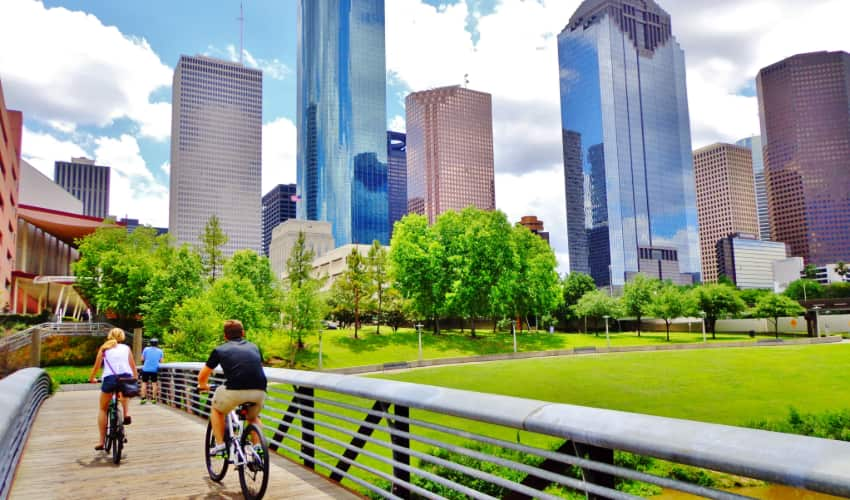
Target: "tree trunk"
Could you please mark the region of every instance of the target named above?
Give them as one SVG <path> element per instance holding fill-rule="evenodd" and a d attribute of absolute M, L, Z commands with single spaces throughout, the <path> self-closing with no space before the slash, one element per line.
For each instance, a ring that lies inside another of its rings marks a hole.
<path fill-rule="evenodd" d="M 666 329 L 666 339 L 669 343 L 670 339 L 670 322 L 666 320 L 665 319 Z"/>
<path fill-rule="evenodd" d="M 638 337 L 641 337 L 641 316 L 637 316 L 637 333 Z"/>
<path fill-rule="evenodd" d="M 476 338 L 475 316 L 473 314 L 470 319 L 471 324 L 470 325 L 471 336 L 472 338 Z"/>
<path fill-rule="evenodd" d="M 777 340 L 779 339 L 778 334 L 778 317 L 776 317 L 774 318 L 775 322 L 775 337 Z"/>
<path fill-rule="evenodd" d="M 360 314 L 359 307 L 359 292 L 355 291 L 354 306 L 355 323 L 355 327 L 354 338 L 358 340 L 358 332 L 360 325 L 359 312 Z"/>
<path fill-rule="evenodd" d="M 382 294 L 379 286 L 378 299 L 378 312 L 377 325 L 376 334 L 380 336 L 380 327 L 382 316 Z"/>

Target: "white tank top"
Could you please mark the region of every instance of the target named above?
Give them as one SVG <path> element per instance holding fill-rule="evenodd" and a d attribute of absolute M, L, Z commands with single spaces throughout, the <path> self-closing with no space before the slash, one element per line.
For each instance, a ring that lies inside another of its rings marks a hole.
<path fill-rule="evenodd" d="M 126 374 L 133 374 L 132 369 L 129 363 L 130 349 L 126 344 L 119 344 L 114 347 L 104 351 L 103 376 Z"/>

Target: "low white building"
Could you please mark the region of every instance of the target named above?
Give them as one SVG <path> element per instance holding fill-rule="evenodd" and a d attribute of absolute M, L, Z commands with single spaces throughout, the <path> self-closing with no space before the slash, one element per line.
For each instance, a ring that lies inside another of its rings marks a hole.
<path fill-rule="evenodd" d="M 791 257 L 786 259 L 774 261 L 772 265 L 773 270 L 774 292 L 779 293 L 784 292 L 790 283 L 800 279 L 804 266 L 802 257 Z"/>
<path fill-rule="evenodd" d="M 19 204 L 40 207 L 78 215 L 83 215 L 83 202 L 54 182 L 50 178 L 22 159 L 20 165 Z"/>
<path fill-rule="evenodd" d="M 286 263 L 297 240 L 299 233 L 305 233 L 305 247 L 315 253 L 314 258 L 318 258 L 334 249 L 334 241 L 332 233 L 332 227 L 331 222 L 293 219 L 289 219 L 275 227 L 272 232 L 272 236 L 269 248 L 269 259 L 274 275 L 280 278 L 286 273 Z"/>

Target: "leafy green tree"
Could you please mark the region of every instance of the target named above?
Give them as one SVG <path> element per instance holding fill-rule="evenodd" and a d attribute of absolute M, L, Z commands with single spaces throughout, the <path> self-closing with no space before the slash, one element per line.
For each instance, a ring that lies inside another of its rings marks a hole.
<path fill-rule="evenodd" d="M 805 313 L 805 309 L 796 301 L 785 295 L 772 293 L 768 293 L 759 298 L 755 308 L 752 310 L 754 317 L 769 318 L 773 319 L 775 327 L 775 335 L 778 340 L 778 321 L 779 317 L 791 317 L 800 315 Z"/>
<path fill-rule="evenodd" d="M 561 315 L 564 320 L 575 319 L 573 306 L 576 305 L 583 295 L 589 292 L 597 289 L 594 281 L 592 277 L 586 274 L 579 272 L 574 272 L 567 275 L 562 282 L 562 291 L 563 299 Z"/>
<path fill-rule="evenodd" d="M 387 324 L 392 328 L 393 332 L 397 331 L 399 327 L 408 321 L 409 313 L 409 302 L 403 298 L 400 292 L 396 289 L 391 287 L 385 291 L 385 305 L 384 311 Z"/>
<path fill-rule="evenodd" d="M 205 271 L 208 276 L 211 283 L 215 281 L 220 273 L 220 269 L 224 260 L 221 247 L 227 243 L 229 239 L 221 228 L 219 219 L 216 215 L 212 215 L 205 226 L 204 231 L 199 238 L 201 242 L 199 249 Z"/>
<path fill-rule="evenodd" d="M 326 300 L 329 314 L 343 325 L 348 325 L 353 323 L 355 318 L 353 305 L 354 301 L 353 293 L 349 288 L 345 286 L 342 280 L 335 280 L 332 284 Z"/>
<path fill-rule="evenodd" d="M 601 290 L 594 289 L 593 291 L 588 292 L 580 298 L 577 304 L 573 306 L 575 314 L 580 317 L 589 317 L 597 320 L 597 336 L 598 334 L 598 321 L 606 316 L 615 317 L 620 317 L 623 313 L 620 301 Z"/>
<path fill-rule="evenodd" d="M 248 279 L 238 276 L 221 276 L 211 287 L 205 295 L 207 299 L 216 309 L 224 319 L 237 319 L 242 322 L 245 330 L 267 330 L 270 326 L 270 318 L 264 312 L 264 301 L 259 297 L 253 284 Z"/>
<path fill-rule="evenodd" d="M 377 327 L 376 332 L 380 335 L 380 327 L 381 323 L 384 319 L 383 309 L 384 301 L 384 295 L 389 285 L 389 280 L 387 258 L 387 251 L 376 239 L 369 250 L 366 261 L 368 272 L 368 279 L 370 283 L 370 290 L 375 299 L 376 307 Z"/>
<path fill-rule="evenodd" d="M 172 328 L 172 318 L 176 307 L 183 303 L 186 299 L 200 295 L 203 290 L 203 271 L 199 255 L 185 245 L 179 249 L 166 245 L 162 245 L 155 254 L 156 263 L 151 277 L 145 287 L 143 301 L 141 308 L 144 318 L 144 326 L 147 334 L 161 336 Z"/>
<path fill-rule="evenodd" d="M 846 282 L 834 282 L 825 287 L 824 288 L 824 296 L 828 298 L 846 298 L 850 297 L 850 283 Z"/>
<path fill-rule="evenodd" d="M 324 280 L 313 277 L 311 273 L 314 252 L 306 247 L 304 232 L 300 232 L 292 249 L 286 264 L 287 270 L 287 277 L 284 283 L 286 294 L 282 307 L 284 324 L 288 325 L 288 331 L 294 347 L 292 355 L 293 361 L 296 352 L 304 348 L 304 337 L 309 334 L 318 333 L 321 322 L 325 314 L 325 305 L 318 293 Z"/>
<path fill-rule="evenodd" d="M 802 300 L 822 298 L 825 292 L 823 285 L 816 281 L 809 279 L 799 279 L 790 283 L 784 292 L 785 295 L 796 300 Z"/>
<path fill-rule="evenodd" d="M 358 333 L 360 326 L 361 303 L 367 296 L 369 286 L 367 269 L 364 258 L 355 245 L 346 259 L 347 268 L 338 279 L 341 288 L 350 293 L 354 315 L 354 335 L 355 339 L 359 338 Z"/>
<path fill-rule="evenodd" d="M 476 336 L 475 319 L 487 316 L 495 316 L 510 312 L 507 302 L 511 299 L 511 291 L 517 277 L 515 256 L 511 246 L 511 226 L 503 212 L 497 211 L 484 211 L 473 207 L 469 207 L 460 212 L 459 221 L 463 230 L 462 236 L 458 240 L 460 250 L 449 255 L 449 261 L 454 263 L 454 273 L 447 299 L 450 308 L 458 313 L 463 317 L 471 319 L 471 336 Z M 435 228 L 438 233 L 444 230 L 444 225 L 440 223 L 452 215 L 448 213 L 440 216 Z"/>
<path fill-rule="evenodd" d="M 93 304 L 99 313 L 112 315 L 119 326 L 130 328 L 138 325 L 138 319 L 141 315 L 146 285 L 153 275 L 155 265 L 154 254 L 160 245 L 167 245 L 167 239 L 157 239 L 154 229 L 146 227 L 140 227 L 128 234 L 125 228 L 103 227 L 84 238 L 77 240 L 80 257 L 78 261 L 72 264 L 72 269 L 78 280 L 77 288 L 88 301 Z"/>
<path fill-rule="evenodd" d="M 666 328 L 666 338 L 669 343 L 670 340 L 670 327 L 672 320 L 685 315 L 688 310 L 688 306 L 685 293 L 677 286 L 670 283 L 666 283 L 661 286 L 653 296 L 649 311 L 652 316 L 664 320 Z"/>
<path fill-rule="evenodd" d="M 252 284 L 257 295 L 262 302 L 265 315 L 273 321 L 280 311 L 280 292 L 277 280 L 274 276 L 268 258 L 257 254 L 252 249 L 238 250 L 224 265 L 223 276 L 228 277 L 243 277 Z"/>
<path fill-rule="evenodd" d="M 641 319 L 649 313 L 652 305 L 654 292 L 659 288 L 660 284 L 658 280 L 649 278 L 639 273 L 625 284 L 622 300 L 625 314 L 636 318 L 637 322 L 637 333 L 640 338 L 641 332 Z"/>
<path fill-rule="evenodd" d="M 404 298 L 410 300 L 412 311 L 419 318 L 433 320 L 434 333 L 439 333 L 439 321 L 441 310 L 444 304 L 447 278 L 444 271 L 446 266 L 441 265 L 443 250 L 430 227 L 426 217 L 416 214 L 408 214 L 395 224 L 389 256 L 391 273 L 395 280 L 395 285 Z"/>
<path fill-rule="evenodd" d="M 704 319 L 706 324 L 706 328 L 711 332 L 713 340 L 716 338 L 716 323 L 717 319 L 735 315 L 745 310 L 746 306 L 735 288 L 722 284 L 707 284 L 692 289 L 690 293 L 694 311 L 704 314 Z"/>
<path fill-rule="evenodd" d="M 745 290 L 740 290 L 739 294 L 741 298 L 749 308 L 755 307 L 756 304 L 761 297 L 767 294 L 772 293 L 771 290 L 765 289 L 743 289 Z"/>
<path fill-rule="evenodd" d="M 508 303 L 513 305 L 513 313 L 520 317 L 525 318 L 528 324 L 528 315 L 541 316 L 546 316 L 556 309 L 562 299 L 559 277 L 556 270 L 557 262 L 553 251 L 546 241 L 534 234 L 525 227 L 518 224 L 512 228 L 511 241 L 515 253 L 516 277 L 507 285 L 511 285 L 512 293 Z"/>
<path fill-rule="evenodd" d="M 174 329 L 173 333 L 165 332 L 163 337 L 170 350 L 186 360 L 199 361 L 205 361 L 212 349 L 223 340 L 222 324 L 225 319 L 206 295 L 188 298 L 175 307 L 171 322 Z"/>
<path fill-rule="evenodd" d="M 817 267 L 812 264 L 805 264 L 804 268 L 802 273 L 804 278 L 810 280 L 815 280 L 817 276 Z"/>

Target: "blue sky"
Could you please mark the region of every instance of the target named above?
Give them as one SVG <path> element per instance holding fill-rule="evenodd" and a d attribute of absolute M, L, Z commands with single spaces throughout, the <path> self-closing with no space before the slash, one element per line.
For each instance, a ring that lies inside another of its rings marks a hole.
<path fill-rule="evenodd" d="M 24 111 L 23 158 L 52 178 L 54 161 L 84 155 L 113 167 L 110 212 L 120 217 L 129 216 L 155 226 L 167 226 L 171 79 L 179 55 L 200 53 L 228 59 L 239 57 L 239 0 L 157 0 L 135 1 L 93 0 L 1 0 L 0 19 L 7 21 L 0 33 L 0 77 L 8 107 Z M 513 221 L 524 215 L 536 215 L 544 221 L 563 272 L 566 268 L 566 234 L 556 38 L 580 2 L 575 0 L 385 0 L 388 85 L 388 127 L 404 130 L 403 98 L 409 91 L 461 83 L 468 73 L 471 88 L 492 93 L 497 206 Z M 848 0 L 657 0 L 673 17 L 673 32 L 686 55 L 692 142 L 695 149 L 717 141 L 732 142 L 760 131 L 753 79 L 760 68 L 796 53 L 820 50 L 850 50 L 844 22 L 850 15 Z M 245 61 L 264 70 L 263 188 L 295 180 L 296 0 L 245 0 Z"/>

